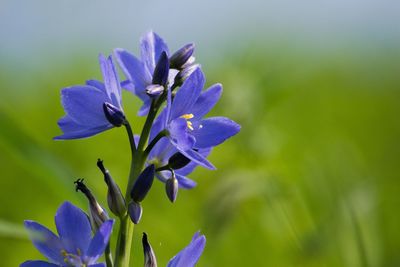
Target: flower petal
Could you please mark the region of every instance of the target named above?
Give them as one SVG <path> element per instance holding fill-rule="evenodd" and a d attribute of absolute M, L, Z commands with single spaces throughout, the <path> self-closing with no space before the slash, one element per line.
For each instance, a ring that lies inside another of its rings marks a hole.
<path fill-rule="evenodd" d="M 91 79 L 86 81 L 86 85 L 92 86 L 98 89 L 99 89 L 105 93 L 106 93 L 106 89 L 105 88 L 104 83 L 101 83 L 103 82 L 97 80 Z"/>
<path fill-rule="evenodd" d="M 198 164 L 192 161 L 189 164 L 182 168 L 175 171 L 175 173 L 180 175 L 185 176 L 189 175 L 194 169 L 194 168 L 198 166 Z M 208 148 L 204 149 L 199 149 L 198 152 L 201 155 L 205 158 L 210 154 L 211 150 L 211 148 Z"/>
<path fill-rule="evenodd" d="M 106 264 L 104 263 L 95 263 L 97 264 L 91 264 L 87 266 L 89 267 L 106 267 Z"/>
<path fill-rule="evenodd" d="M 88 126 L 96 126 L 108 124 L 108 122 L 104 114 L 103 107 L 103 103 L 107 101 L 107 97 L 105 93 L 101 91 L 101 90 L 91 86 L 71 86 L 73 87 L 64 88 L 61 92 L 61 98 L 62 104 L 67 114 L 75 121 L 80 124 Z"/>
<path fill-rule="evenodd" d="M 212 147 L 220 144 L 232 136 L 236 134 L 240 131 L 240 125 L 233 121 L 227 118 L 223 117 L 213 117 L 203 120 L 199 121 L 193 124 L 195 130 L 191 132 L 196 139 L 196 142 L 194 146 L 197 148 L 203 148 Z"/>
<path fill-rule="evenodd" d="M 61 240 L 66 250 L 71 253 L 77 253 L 77 248 L 82 252 L 86 251 L 89 245 L 91 238 L 91 228 L 89 220 L 86 214 L 82 210 L 68 202 L 64 202 L 61 206 L 57 211 L 55 218 L 56 227 L 59 234 Z"/>
<path fill-rule="evenodd" d="M 165 51 L 168 55 L 169 53 L 168 48 L 166 44 L 162 38 L 155 33 L 151 31 L 150 31 L 142 37 L 140 44 L 141 50 L 141 58 L 145 65 L 150 75 L 153 75 L 154 70 L 160 56 L 163 51 Z"/>
<path fill-rule="evenodd" d="M 171 121 L 169 125 L 168 126 L 169 137 L 173 145 L 179 150 L 188 150 L 192 148 L 195 142 L 195 140 L 192 135 L 190 135 L 187 131 L 187 123 L 186 119 L 182 118 L 178 118 L 172 121 Z"/>
<path fill-rule="evenodd" d="M 175 173 L 177 180 L 178 180 L 179 188 L 190 189 L 196 186 L 197 184 L 196 182 L 182 175 Z"/>
<path fill-rule="evenodd" d="M 192 113 L 192 108 L 195 103 L 199 97 L 205 82 L 205 78 L 200 68 L 197 68 L 185 81 L 174 97 L 171 108 L 170 120 L 174 119 L 183 115 L 186 114 Z"/>
<path fill-rule="evenodd" d="M 206 158 L 199 153 L 194 150 L 189 150 L 185 151 L 181 150 L 179 151 L 185 156 L 192 160 L 194 162 L 204 167 L 212 170 L 216 169 L 213 164 L 209 162 Z"/>
<path fill-rule="evenodd" d="M 112 57 L 110 56 L 106 59 L 101 53 L 99 56 L 99 61 L 101 70 L 103 75 L 104 83 L 108 97 L 112 104 L 122 110 L 121 95 L 121 89 L 120 84 L 115 67 L 113 63 Z"/>
<path fill-rule="evenodd" d="M 97 127 L 91 128 L 84 125 L 82 125 L 78 123 L 73 120 L 67 115 L 62 118 L 58 121 L 58 124 L 60 128 L 63 132 L 65 134 L 58 136 L 54 137 L 54 140 L 60 140 L 75 139 L 89 137 L 114 127 L 111 124 L 103 125 Z"/>
<path fill-rule="evenodd" d="M 47 258 L 52 262 L 57 263 L 63 263 L 64 258 L 61 253 L 61 251 L 63 248 L 62 244 L 59 238 L 52 232 L 48 229 L 42 225 L 33 221 L 26 220 L 24 223 L 26 229 L 28 230 L 30 238 L 37 249 Z"/>
<path fill-rule="evenodd" d="M 217 103 L 221 96 L 222 92 L 222 85 L 220 84 L 215 84 L 210 87 L 210 88 L 203 92 L 201 94 L 194 105 L 191 111 L 195 118 L 199 119 L 205 116 L 214 106 Z"/>
<path fill-rule="evenodd" d="M 206 239 L 204 235 L 200 235 L 196 233 L 192 240 L 190 244 L 182 250 L 175 256 L 170 260 L 167 266 L 168 267 L 191 267 L 195 266 L 195 265 L 199 259 L 204 249 L 206 241 Z"/>
<path fill-rule="evenodd" d="M 146 94 L 145 89 L 147 85 L 151 84 L 151 74 L 146 71 L 145 67 L 143 62 L 142 62 L 129 52 L 123 49 L 114 49 L 114 53 L 121 68 L 125 75 L 132 83 L 135 89 L 134 91 L 137 96 L 143 101 L 149 98 Z"/>
<path fill-rule="evenodd" d="M 139 115 L 137 116 L 144 116 L 148 114 L 151 104 L 151 99 L 149 96 L 148 99 L 144 101 L 143 105 L 142 105 L 137 114 Z"/>
<path fill-rule="evenodd" d="M 89 264 L 95 263 L 99 257 L 103 254 L 106 247 L 109 241 L 110 235 L 111 235 L 114 222 L 114 220 L 106 220 L 100 227 L 91 241 L 88 249 L 85 255 L 89 258 L 88 259 Z"/>
<path fill-rule="evenodd" d="M 28 260 L 30 261 L 25 261 L 24 263 L 20 264 L 20 266 L 18 267 L 56 267 L 61 266 L 55 264 L 43 261 L 37 260 L 31 261 L 33 260 Z"/>

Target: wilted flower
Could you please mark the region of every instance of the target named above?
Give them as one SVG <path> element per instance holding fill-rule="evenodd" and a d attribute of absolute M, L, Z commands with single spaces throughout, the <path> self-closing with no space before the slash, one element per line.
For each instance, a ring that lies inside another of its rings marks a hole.
<path fill-rule="evenodd" d="M 95 80 L 88 80 L 85 85 L 80 85 L 64 88 L 61 93 L 62 104 L 67 115 L 62 118 L 57 122 L 64 134 L 53 138 L 57 140 L 70 139 L 75 139 L 87 137 L 94 135 L 116 126 L 120 126 L 125 123 L 125 116 L 123 112 L 121 98 L 121 92 L 120 83 L 111 56 L 107 59 L 101 54 L 99 58 L 100 65 L 103 76 L 104 84 Z"/>
<path fill-rule="evenodd" d="M 95 263 L 103 253 L 111 235 L 113 224 L 113 220 L 108 220 L 102 224 L 92 239 L 91 226 L 86 214 L 81 210 L 68 202 L 64 202 L 57 211 L 55 218 L 55 222 L 59 236 L 56 235 L 47 228 L 40 224 L 33 221 L 25 221 L 25 226 L 28 230 L 32 241 L 35 246 L 50 262 L 47 262 L 39 260 L 27 261 L 21 264 L 20 267 L 40 267 L 77 266 L 105 267 L 105 263 Z"/>
<path fill-rule="evenodd" d="M 108 205 L 111 211 L 116 215 L 120 217 L 124 215 L 125 215 L 126 211 L 125 200 L 119 187 L 116 183 L 111 176 L 109 171 L 105 168 L 102 160 L 98 159 L 97 164 L 98 168 L 100 169 L 104 176 L 104 180 L 106 183 L 108 188 L 107 195 L 107 199 Z"/>

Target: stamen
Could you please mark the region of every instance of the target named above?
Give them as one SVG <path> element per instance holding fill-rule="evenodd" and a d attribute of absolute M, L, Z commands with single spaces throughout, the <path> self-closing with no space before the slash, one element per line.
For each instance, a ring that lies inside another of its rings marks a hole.
<path fill-rule="evenodd" d="M 193 126 L 192 122 L 188 121 L 187 122 L 187 127 L 191 130 L 195 129 L 193 127 Z"/>
<path fill-rule="evenodd" d="M 192 122 L 189 121 L 190 118 L 191 120 L 194 116 L 194 115 L 190 113 L 191 114 L 185 114 L 179 117 L 186 119 L 187 121 L 187 126 L 190 130 L 194 130 Z"/>
<path fill-rule="evenodd" d="M 187 119 L 191 119 L 195 116 L 192 114 L 185 114 L 180 117 L 182 118 Z"/>

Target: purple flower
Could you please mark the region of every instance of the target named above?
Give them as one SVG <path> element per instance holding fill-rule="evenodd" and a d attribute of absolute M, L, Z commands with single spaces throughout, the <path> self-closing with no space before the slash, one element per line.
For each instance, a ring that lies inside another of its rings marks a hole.
<path fill-rule="evenodd" d="M 194 267 L 198 261 L 203 251 L 205 246 L 206 240 L 205 236 L 197 232 L 193 237 L 191 243 L 183 249 L 169 261 L 167 267 Z M 145 260 L 145 267 L 152 267 L 157 266 L 156 258 L 153 249 L 148 241 L 147 236 L 144 232 L 142 240 L 144 252 Z"/>
<path fill-rule="evenodd" d="M 100 256 L 103 254 L 111 234 L 114 221 L 110 220 L 104 222 L 92 238 L 92 230 L 87 215 L 80 209 L 68 202 L 64 202 L 57 211 L 55 218 L 55 222 L 59 236 L 56 235 L 47 228 L 33 221 L 25 221 L 25 226 L 28 230 L 32 241 L 35 246 L 50 262 L 40 261 L 27 261 L 21 264 L 20 267 L 45 267 L 68 266 L 80 266 L 105 267 L 105 263 L 96 263 Z"/>
<path fill-rule="evenodd" d="M 85 85 L 80 85 L 64 88 L 61 93 L 62 104 L 66 113 L 66 115 L 57 122 L 64 134 L 53 138 L 57 140 L 74 139 L 89 137 L 114 127 L 115 126 L 120 126 L 125 122 L 125 118 L 122 107 L 121 98 L 121 91 L 120 84 L 115 67 L 112 60 L 111 56 L 106 59 L 103 55 L 99 55 L 99 59 L 101 70 L 103 75 L 104 83 L 94 80 L 87 81 Z"/>
<path fill-rule="evenodd" d="M 141 117 L 148 113 L 150 107 L 152 96 L 160 94 L 167 81 L 165 79 L 161 79 L 165 84 L 160 83 L 156 66 L 160 66 L 162 76 L 169 73 L 168 80 L 169 87 L 173 84 L 174 78 L 178 71 L 176 70 L 168 71 L 164 64 L 166 61 L 161 58 L 164 52 L 167 57 L 169 54 L 169 50 L 167 45 L 162 38 L 155 33 L 150 31 L 141 38 L 140 47 L 141 55 L 141 59 L 139 59 L 125 49 L 115 49 L 115 55 L 120 66 L 128 80 L 123 83 L 123 87 L 135 94 L 144 102 L 138 113 Z M 191 60 L 194 49 L 194 44 L 187 44 L 171 56 L 171 68 L 180 68 L 187 63 L 191 63 Z M 167 58 L 166 58 L 169 63 L 168 56 Z"/>
<path fill-rule="evenodd" d="M 220 144 L 230 137 L 236 134 L 240 131 L 240 125 L 229 119 L 224 117 L 214 117 L 202 119 L 214 106 L 220 98 L 222 91 L 222 86 L 219 84 L 215 84 L 205 91 L 201 92 L 205 82 L 205 78 L 200 68 L 197 68 L 185 81 L 182 86 L 178 91 L 172 102 L 171 92 L 168 90 L 168 96 L 167 107 L 158 117 L 154 125 L 155 130 L 164 129 L 168 130 L 168 137 L 171 144 L 180 152 L 195 163 L 210 169 L 216 168 L 198 151 L 204 149 L 209 149 Z M 150 138 L 154 137 L 154 130 L 153 134 Z"/>

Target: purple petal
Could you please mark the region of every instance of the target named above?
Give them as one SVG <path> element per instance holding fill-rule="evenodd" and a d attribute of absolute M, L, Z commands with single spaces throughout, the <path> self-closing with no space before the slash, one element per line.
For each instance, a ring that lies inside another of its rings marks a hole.
<path fill-rule="evenodd" d="M 196 139 L 195 148 L 206 148 L 215 146 L 220 144 L 232 136 L 236 134 L 240 131 L 240 125 L 233 121 L 227 118 L 223 117 L 214 117 L 202 120 L 193 124 L 195 129 L 192 133 Z"/>
<path fill-rule="evenodd" d="M 61 206 L 57 211 L 55 218 L 56 227 L 59 234 L 61 240 L 66 250 L 71 253 L 77 253 L 77 248 L 82 252 L 86 251 L 89 245 L 91 238 L 91 228 L 90 223 L 86 214 L 80 209 L 73 205 L 69 202 L 64 202 Z"/>
<path fill-rule="evenodd" d="M 58 124 L 60 128 L 63 132 L 65 134 L 58 136 L 54 137 L 54 140 L 60 140 L 75 139 L 89 137 L 114 127 L 111 124 L 105 125 L 100 126 L 92 128 L 78 123 L 73 120 L 67 115 L 62 118 L 58 121 Z"/>
<path fill-rule="evenodd" d="M 103 75 L 104 83 L 108 97 L 112 104 L 122 110 L 121 95 L 121 91 L 120 84 L 115 67 L 112 60 L 112 58 L 110 55 L 107 59 L 102 55 L 100 53 L 99 57 L 99 61 L 101 69 Z"/>
<path fill-rule="evenodd" d="M 107 121 L 103 111 L 103 103 L 107 101 L 107 96 L 100 90 L 94 87 L 90 86 L 73 86 L 68 88 L 64 88 L 61 92 L 61 96 L 62 104 L 67 114 L 75 121 L 80 124 L 88 126 L 92 126 L 96 127 L 100 125 L 108 124 L 108 121 Z"/>
<path fill-rule="evenodd" d="M 91 264 L 87 266 L 89 267 L 106 267 L 106 264 L 104 263 L 95 263 L 97 264 Z"/>
<path fill-rule="evenodd" d="M 197 152 L 193 150 L 188 150 L 186 151 L 180 150 L 181 153 L 192 160 L 195 163 L 204 167 L 212 170 L 216 169 L 206 158 Z"/>
<path fill-rule="evenodd" d="M 167 110 L 164 108 L 155 120 L 152 126 L 150 133 L 149 140 L 152 140 L 158 133 L 166 128 L 165 125 L 166 120 Z"/>
<path fill-rule="evenodd" d="M 166 44 L 162 38 L 155 33 L 151 31 L 150 31 L 142 37 L 140 45 L 141 47 L 141 58 L 150 74 L 152 75 L 154 71 L 157 62 L 162 52 L 165 51 L 168 55 L 169 53 L 168 48 Z"/>
<path fill-rule="evenodd" d="M 197 68 L 185 81 L 181 87 L 176 94 L 171 107 L 171 113 L 170 118 L 171 120 L 186 114 L 192 113 L 192 108 L 195 103 L 199 97 L 205 82 L 205 78 L 200 68 Z"/>
<path fill-rule="evenodd" d="M 148 114 L 151 104 L 151 99 L 149 96 L 148 99 L 144 101 L 143 105 L 142 105 L 137 114 L 139 115 L 137 116 L 144 116 Z"/>
<path fill-rule="evenodd" d="M 25 227 L 28 231 L 31 239 L 35 247 L 47 258 L 52 262 L 59 263 L 63 263 L 64 258 L 62 256 L 61 252 L 63 248 L 62 244 L 59 238 L 53 233 L 48 229 L 42 225 L 33 221 L 28 220 L 24 222 Z"/>
<path fill-rule="evenodd" d="M 196 186 L 197 184 L 196 182 L 182 175 L 175 173 L 177 180 L 178 180 L 179 188 L 190 189 Z"/>
<path fill-rule="evenodd" d="M 105 93 L 106 93 L 106 89 L 105 88 L 104 83 L 100 82 L 102 81 L 95 80 L 91 79 L 93 80 L 88 80 L 86 81 L 86 85 L 95 87 L 95 88 L 99 89 Z"/>
<path fill-rule="evenodd" d="M 120 66 L 122 70 L 126 76 L 132 83 L 135 89 L 134 91 L 137 96 L 143 101 L 149 98 L 146 94 L 145 89 L 147 85 L 151 84 L 151 79 L 152 73 L 150 73 L 145 69 L 144 64 L 131 53 L 123 49 L 114 49 L 114 53 Z"/>
<path fill-rule="evenodd" d="M 214 106 L 217 103 L 221 96 L 222 92 L 222 85 L 220 84 L 215 84 L 205 91 L 201 93 L 200 97 L 198 98 L 191 111 L 195 118 L 199 119 L 206 115 Z"/>
<path fill-rule="evenodd" d="M 99 257 L 103 254 L 106 247 L 109 241 L 110 235 L 111 235 L 114 222 L 114 220 L 108 220 L 102 224 L 91 241 L 88 249 L 85 255 L 89 258 L 88 259 L 89 264 L 92 264 L 96 262 Z"/>
<path fill-rule="evenodd" d="M 43 261 L 37 260 L 34 261 L 30 260 L 25 262 L 19 265 L 21 266 L 18 267 L 56 267 L 61 266 L 55 264 Z M 61 261 L 60 263 L 62 263 Z"/>
<path fill-rule="evenodd" d="M 182 168 L 175 171 L 177 175 L 178 174 L 184 176 L 186 176 L 190 174 L 194 169 L 194 168 L 198 166 L 198 164 L 192 161 L 189 164 Z M 198 153 L 204 157 L 205 158 L 210 154 L 211 150 L 211 148 L 206 148 L 208 149 L 199 149 Z"/>
<path fill-rule="evenodd" d="M 172 121 L 171 121 L 169 125 L 168 126 L 168 130 L 170 139 L 174 146 L 179 150 L 184 150 L 184 151 L 188 150 L 192 148 L 195 142 L 195 140 L 192 135 L 190 135 L 187 131 L 187 123 L 186 119 L 182 118 L 178 118 Z"/>
<path fill-rule="evenodd" d="M 170 260 L 167 266 L 168 267 L 191 267 L 195 266 L 195 265 L 199 259 L 203 251 L 205 246 L 206 240 L 204 235 L 200 235 L 196 233 L 192 240 L 190 244 L 182 250 L 175 256 Z"/>

